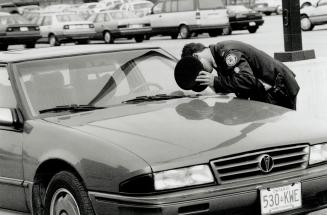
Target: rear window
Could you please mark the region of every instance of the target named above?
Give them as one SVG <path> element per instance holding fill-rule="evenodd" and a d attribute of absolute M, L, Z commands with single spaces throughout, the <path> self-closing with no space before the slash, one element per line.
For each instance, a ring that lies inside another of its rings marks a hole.
<path fill-rule="evenodd" d="M 29 24 L 30 22 L 26 19 L 20 16 L 0 16 L 0 23 L 1 25 L 16 24 Z"/>
<path fill-rule="evenodd" d="M 218 9 L 225 8 L 225 6 L 222 0 L 198 0 L 199 4 L 199 9 L 202 10 Z"/>
<path fill-rule="evenodd" d="M 78 15 L 74 14 L 67 14 L 63 15 L 57 15 L 56 17 L 59 23 L 60 22 L 69 22 L 80 21 L 84 20 Z"/>
<path fill-rule="evenodd" d="M 178 0 L 178 7 L 179 11 L 191 11 L 195 10 L 194 4 L 193 0 Z M 208 1 L 213 1 L 211 0 L 205 0 Z M 200 2 L 204 0 L 199 0 Z"/>

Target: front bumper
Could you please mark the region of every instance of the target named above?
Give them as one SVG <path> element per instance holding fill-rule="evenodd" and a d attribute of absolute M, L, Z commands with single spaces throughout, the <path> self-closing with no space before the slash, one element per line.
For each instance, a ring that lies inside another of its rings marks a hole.
<path fill-rule="evenodd" d="M 113 36 L 118 37 L 130 36 L 145 35 L 150 33 L 152 29 L 150 28 L 133 28 L 127 29 L 127 28 L 125 29 L 121 29 L 113 31 L 112 32 Z"/>
<path fill-rule="evenodd" d="M 236 185 L 231 184 L 228 186 L 223 185 L 196 189 L 176 192 L 167 194 L 147 196 L 127 196 L 112 194 L 108 194 L 96 192 L 89 192 L 90 198 L 97 215 L 104 215 L 109 213 L 113 215 L 123 215 L 127 214 L 140 215 L 148 214 L 155 215 L 175 215 L 198 214 L 218 214 L 257 215 L 261 214 L 260 207 L 260 198 L 259 189 L 272 187 L 289 185 L 300 181 L 302 185 L 302 208 L 297 209 L 277 214 L 289 215 L 300 214 L 321 209 L 327 207 L 327 166 L 320 166 L 299 172 L 303 176 L 298 176 L 289 178 L 283 177 L 269 177 L 269 182 L 258 181 L 257 183 L 248 184 Z"/>
<path fill-rule="evenodd" d="M 190 30 L 190 31 L 195 32 L 206 32 L 218 30 L 221 30 L 230 26 L 229 24 L 225 24 L 223 25 L 197 25 L 189 26 Z"/>
<path fill-rule="evenodd" d="M 240 20 L 242 21 L 236 20 L 230 21 L 230 25 L 233 30 L 239 30 L 248 29 L 250 27 L 258 27 L 262 25 L 263 25 L 264 21 L 265 20 L 259 19 L 255 19 L 257 20 Z M 253 26 L 250 25 L 250 23 L 255 23 L 255 25 Z"/>

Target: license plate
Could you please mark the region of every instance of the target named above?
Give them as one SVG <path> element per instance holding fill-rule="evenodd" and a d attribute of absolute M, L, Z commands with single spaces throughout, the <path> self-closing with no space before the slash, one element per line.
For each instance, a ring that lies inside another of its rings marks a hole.
<path fill-rule="evenodd" d="M 139 28 L 143 26 L 137 24 L 133 24 L 128 26 L 131 28 Z"/>
<path fill-rule="evenodd" d="M 261 215 L 265 215 L 279 213 L 285 211 L 291 210 L 302 207 L 301 185 L 301 183 L 294 183 L 296 184 L 284 186 L 265 189 L 260 190 Z"/>
<path fill-rule="evenodd" d="M 256 23 L 254 22 L 250 22 L 249 25 L 252 26 L 256 26 Z"/>
<path fill-rule="evenodd" d="M 28 27 L 20 27 L 20 31 L 28 31 Z"/>

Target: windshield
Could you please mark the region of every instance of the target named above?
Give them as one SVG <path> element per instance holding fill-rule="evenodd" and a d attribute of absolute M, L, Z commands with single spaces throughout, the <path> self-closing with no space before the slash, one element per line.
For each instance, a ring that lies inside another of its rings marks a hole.
<path fill-rule="evenodd" d="M 83 21 L 83 20 L 79 15 L 75 14 L 64 14 L 62 15 L 56 15 L 58 22 L 70 22 L 79 21 Z"/>
<path fill-rule="evenodd" d="M 65 57 L 58 59 L 46 59 L 38 61 L 21 63 L 16 66 L 17 73 L 28 103 L 34 115 L 40 114 L 40 110 L 49 109 L 54 107 L 72 104 L 83 105 L 92 105 L 96 107 L 107 107 L 117 105 L 123 105 L 124 101 L 141 96 L 145 96 L 163 94 L 169 94 L 181 91 L 174 79 L 174 69 L 176 62 L 160 52 L 145 50 L 138 50 L 136 51 L 128 51 L 113 53 L 91 54 L 87 55 L 70 57 Z"/>

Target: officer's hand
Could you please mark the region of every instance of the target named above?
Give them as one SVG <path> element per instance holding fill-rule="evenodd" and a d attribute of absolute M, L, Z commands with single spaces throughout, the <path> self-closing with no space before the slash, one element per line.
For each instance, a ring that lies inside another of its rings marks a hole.
<path fill-rule="evenodd" d="M 197 77 L 195 81 L 200 82 L 201 82 L 200 85 L 205 85 L 211 87 L 215 86 L 214 85 L 214 75 L 211 73 L 205 71 L 201 71 Z"/>

